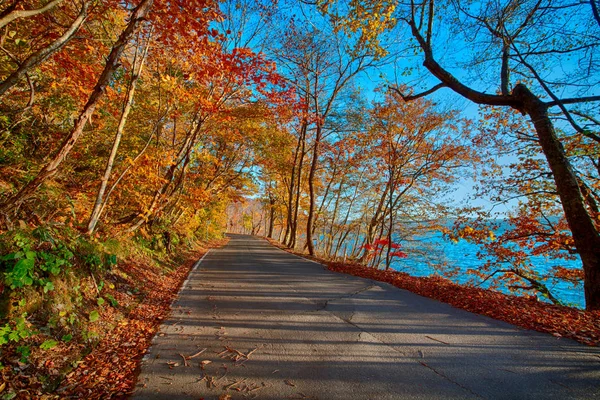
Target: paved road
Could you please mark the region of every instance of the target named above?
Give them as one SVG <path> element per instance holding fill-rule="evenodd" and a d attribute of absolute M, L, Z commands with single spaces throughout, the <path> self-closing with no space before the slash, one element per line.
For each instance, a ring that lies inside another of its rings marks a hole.
<path fill-rule="evenodd" d="M 194 270 L 173 306 L 172 316 L 162 326 L 144 360 L 134 399 L 228 399 L 256 398 L 261 399 L 428 399 L 432 398 L 543 399 L 600 398 L 600 350 L 562 338 L 521 329 L 380 283 L 327 271 L 320 265 L 291 255 L 269 245 L 266 241 L 248 236 L 233 235 L 225 248 L 210 251 Z M 182 356 L 199 354 L 185 362 Z"/>

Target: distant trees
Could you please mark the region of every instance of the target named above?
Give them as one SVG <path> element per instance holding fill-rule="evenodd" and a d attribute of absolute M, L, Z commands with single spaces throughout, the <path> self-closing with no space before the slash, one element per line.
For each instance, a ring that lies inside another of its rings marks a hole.
<path fill-rule="evenodd" d="M 293 248 L 296 240 L 299 191 L 302 178 L 305 154 L 310 154 L 307 173 L 308 199 L 307 221 L 305 232 L 307 249 L 310 255 L 315 255 L 313 234 L 318 216 L 316 206 L 317 196 L 316 181 L 322 143 L 328 119 L 335 107 L 341 91 L 348 86 L 354 77 L 374 64 L 376 59 L 370 51 L 351 53 L 342 36 L 328 34 L 312 26 L 297 26 L 293 22 L 286 31 L 283 39 L 278 48 L 273 49 L 280 66 L 280 70 L 286 75 L 289 82 L 293 84 L 299 97 L 300 107 L 298 114 L 298 140 L 294 154 L 294 162 L 292 167 L 288 200 L 288 219 L 291 223 L 286 231 L 286 243 Z"/>

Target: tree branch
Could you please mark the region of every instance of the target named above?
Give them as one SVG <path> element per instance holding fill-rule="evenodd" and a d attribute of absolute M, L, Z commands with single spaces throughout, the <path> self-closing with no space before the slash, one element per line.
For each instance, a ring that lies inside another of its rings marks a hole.
<path fill-rule="evenodd" d="M 53 0 L 45 6 L 38 9 L 28 10 L 23 10 L 13 11 L 3 16 L 0 20 L 0 29 L 7 25 L 11 22 L 19 18 L 25 18 L 34 16 L 45 12 L 51 9 L 62 2 L 64 0 Z"/>
<path fill-rule="evenodd" d="M 405 20 L 410 27 L 413 35 L 417 40 L 425 56 L 425 60 L 423 64 L 432 74 L 448 87 L 457 93 L 477 104 L 481 104 L 501 106 L 509 106 L 518 110 L 522 109 L 521 101 L 514 96 L 510 95 L 492 95 L 477 91 L 465 85 L 461 82 L 449 72 L 442 67 L 434 58 L 432 50 L 417 28 L 414 19 L 409 20 Z"/>
<path fill-rule="evenodd" d="M 430 89 L 418 94 L 414 95 L 406 95 L 401 92 L 400 89 L 394 86 L 389 86 L 388 84 L 388 89 L 389 89 L 395 92 L 405 101 L 411 101 L 419 98 L 424 97 L 442 88 L 447 87 L 447 85 L 443 83 L 439 83 Z"/>
<path fill-rule="evenodd" d="M 58 38 L 48 46 L 36 52 L 31 55 L 19 65 L 18 69 L 9 75 L 5 80 L 0 83 L 0 97 L 4 95 L 6 91 L 16 84 L 29 70 L 35 67 L 44 61 L 49 57 L 68 43 L 79 29 L 87 17 L 87 12 L 91 2 L 86 0 L 83 5 L 79 14 L 68 29 Z"/>
<path fill-rule="evenodd" d="M 562 99 L 558 99 L 558 98 L 553 101 L 547 102 L 545 103 L 547 107 L 560 106 L 561 104 L 565 105 L 566 104 L 575 104 L 589 102 L 596 102 L 600 101 L 600 96 L 585 96 L 587 97 L 570 98 Z"/>

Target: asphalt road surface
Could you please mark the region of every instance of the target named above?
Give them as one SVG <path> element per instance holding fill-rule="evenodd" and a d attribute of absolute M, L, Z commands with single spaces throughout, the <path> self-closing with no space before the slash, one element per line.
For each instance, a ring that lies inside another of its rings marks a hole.
<path fill-rule="evenodd" d="M 476 315 L 386 284 L 327 271 L 323 266 L 287 253 L 258 238 L 233 234 L 228 245 L 210 252 L 197 264 L 173 305 L 171 316 L 162 326 L 143 362 L 134 398 L 139 399 L 425 399 L 483 398 L 488 399 L 600 399 L 600 350 L 566 339 L 526 330 L 482 316 Z"/>

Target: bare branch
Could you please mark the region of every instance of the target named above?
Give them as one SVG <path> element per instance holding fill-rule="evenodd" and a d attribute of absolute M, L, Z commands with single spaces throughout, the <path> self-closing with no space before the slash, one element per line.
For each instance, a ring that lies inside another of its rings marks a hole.
<path fill-rule="evenodd" d="M 414 19 L 405 20 L 410 27 L 413 35 L 417 40 L 425 56 L 425 60 L 423 64 L 430 72 L 449 88 L 466 98 L 478 104 L 494 105 L 501 106 L 510 106 L 519 110 L 523 107 L 519 99 L 514 96 L 498 95 L 492 95 L 477 91 L 465 85 L 444 68 L 435 60 L 432 49 L 428 44 L 421 34 L 416 25 Z"/>
<path fill-rule="evenodd" d="M 589 102 L 596 102 L 600 101 L 600 96 L 585 96 L 587 97 L 570 98 L 562 99 L 558 99 L 558 98 L 553 101 L 544 103 L 549 107 L 557 106 L 568 104 L 575 104 Z"/>
<path fill-rule="evenodd" d="M 401 92 L 397 87 L 392 86 L 388 86 L 388 90 L 389 89 L 395 92 L 405 101 L 410 101 L 415 100 L 419 98 L 424 97 L 442 88 L 446 87 L 448 86 L 443 83 L 439 83 L 430 89 L 416 95 L 406 95 Z"/>
<path fill-rule="evenodd" d="M 600 120 L 597 119 L 589 115 L 579 111 L 575 110 L 574 110 L 570 112 L 590 121 L 596 125 L 600 125 Z"/>

